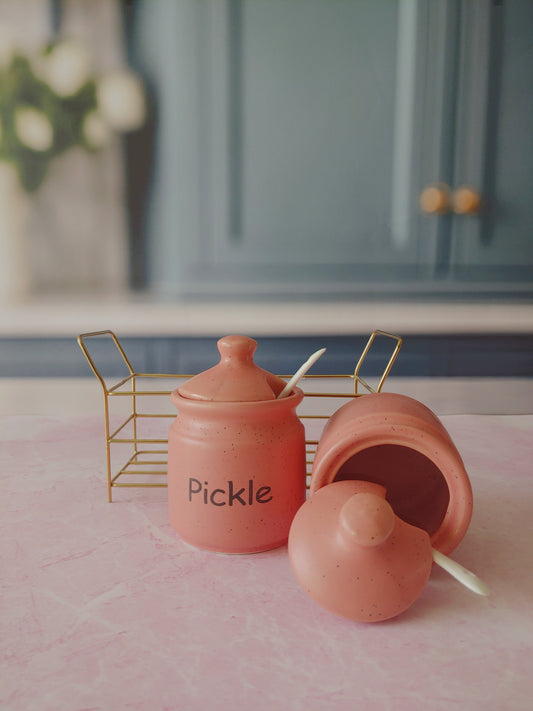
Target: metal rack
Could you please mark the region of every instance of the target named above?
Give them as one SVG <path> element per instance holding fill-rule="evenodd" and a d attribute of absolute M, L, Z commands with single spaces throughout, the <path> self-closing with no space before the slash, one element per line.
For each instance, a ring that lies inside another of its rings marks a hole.
<path fill-rule="evenodd" d="M 108 501 L 112 501 L 113 488 L 129 487 L 140 488 L 166 487 L 168 444 L 168 427 L 177 414 L 170 401 L 170 393 L 192 375 L 176 374 L 144 373 L 135 371 L 116 335 L 110 330 L 79 334 L 77 340 L 94 374 L 102 386 L 103 398 Z M 380 392 L 401 348 L 402 338 L 376 329 L 371 335 L 352 373 L 343 375 L 305 375 L 300 384 L 306 395 L 298 413 L 306 428 L 306 459 L 308 480 L 310 474 L 320 432 L 330 416 L 342 401 L 364 395 L 359 389 L 359 384 L 368 392 Z M 110 340 L 118 352 L 126 376 L 110 386 L 97 367 L 87 343 L 102 338 Z M 369 385 L 360 375 L 361 368 L 377 336 L 395 340 L 395 346 L 376 387 Z"/>

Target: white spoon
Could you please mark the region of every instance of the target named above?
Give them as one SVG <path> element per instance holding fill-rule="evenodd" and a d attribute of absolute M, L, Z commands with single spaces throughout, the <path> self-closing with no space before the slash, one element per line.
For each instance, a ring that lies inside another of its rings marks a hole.
<path fill-rule="evenodd" d="M 489 595 L 489 588 L 478 576 L 447 556 L 436 550 L 432 549 L 433 558 L 434 562 L 445 570 L 465 586 L 477 594 L 485 596 Z"/>
<path fill-rule="evenodd" d="M 297 383 L 317 360 L 321 357 L 326 350 L 326 348 L 322 348 L 311 355 L 300 367 L 287 383 L 277 397 L 278 400 L 289 395 Z"/>

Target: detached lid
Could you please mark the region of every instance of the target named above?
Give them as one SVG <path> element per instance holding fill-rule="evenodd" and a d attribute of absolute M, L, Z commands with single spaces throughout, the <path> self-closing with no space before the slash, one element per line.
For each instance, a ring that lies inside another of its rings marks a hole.
<path fill-rule="evenodd" d="M 188 380 L 178 391 L 181 396 L 190 399 L 223 402 L 241 402 L 275 400 L 285 385 L 285 381 L 278 377 L 258 367 L 252 359 L 258 343 L 250 337 L 236 335 L 231 335 L 222 338 L 216 343 L 221 356 L 220 362 L 215 366 Z"/>

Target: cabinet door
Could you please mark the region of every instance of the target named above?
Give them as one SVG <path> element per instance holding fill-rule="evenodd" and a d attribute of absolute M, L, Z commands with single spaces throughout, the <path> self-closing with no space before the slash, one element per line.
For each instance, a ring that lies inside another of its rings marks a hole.
<path fill-rule="evenodd" d="M 289 0 L 203 0 L 193 3 L 176 0 L 171 3 L 145 3 L 144 32 L 145 59 L 160 96 L 160 137 L 150 225 L 152 285 L 161 290 L 189 294 L 345 295 L 431 289 L 439 259 L 439 222 L 420 222 L 417 209 L 418 187 L 436 176 L 448 181 L 451 134 L 447 118 L 454 105 L 448 74 L 453 70 L 454 3 L 413 0 Z"/>
<path fill-rule="evenodd" d="M 533 25 L 533 4 L 530 0 L 477 1 L 462 4 L 462 33 L 459 75 L 455 171 L 454 184 L 468 183 L 480 192 L 482 201 L 479 213 L 468 216 L 454 216 L 452 223 L 451 269 L 454 281 L 469 291 L 484 291 L 495 294 L 506 293 L 533 294 L 533 58 L 532 47 Z"/>

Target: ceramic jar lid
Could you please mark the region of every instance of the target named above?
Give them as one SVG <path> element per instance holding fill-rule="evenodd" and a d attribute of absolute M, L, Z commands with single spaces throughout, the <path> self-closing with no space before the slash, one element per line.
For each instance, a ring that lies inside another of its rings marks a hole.
<path fill-rule="evenodd" d="M 432 550 L 429 535 L 424 531 L 403 521 L 397 516 L 385 498 L 385 489 L 378 484 L 360 481 L 341 481 L 322 487 L 304 503 L 294 518 L 290 531 L 288 547 L 292 567 L 301 585 L 316 602 L 338 615 L 362 622 L 378 622 L 394 617 L 407 609 L 420 595 L 429 577 L 432 566 Z"/>
<path fill-rule="evenodd" d="M 285 385 L 285 381 L 269 372 L 257 366 L 252 359 L 257 346 L 255 339 L 240 335 L 230 335 L 220 339 L 217 343 L 221 358 L 217 365 L 193 377 L 177 390 L 183 398 L 213 402 L 246 402 L 275 400 Z"/>

